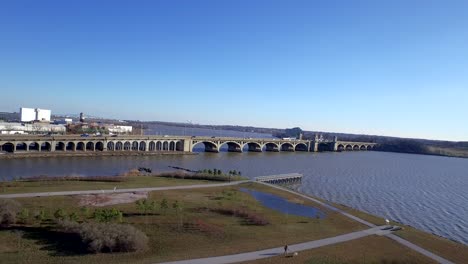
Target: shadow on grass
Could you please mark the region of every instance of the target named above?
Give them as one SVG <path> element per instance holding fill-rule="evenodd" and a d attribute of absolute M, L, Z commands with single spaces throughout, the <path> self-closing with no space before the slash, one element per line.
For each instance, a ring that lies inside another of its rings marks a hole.
<path fill-rule="evenodd" d="M 30 240 L 34 240 L 36 244 L 41 246 L 39 250 L 44 250 L 49 251 L 49 255 L 54 256 L 68 256 L 85 255 L 90 253 L 87 249 L 87 245 L 83 243 L 79 235 L 69 233 L 61 232 L 54 230 L 50 227 L 13 227 L 8 229 L 14 232 L 20 232 L 23 234 L 22 238 Z"/>

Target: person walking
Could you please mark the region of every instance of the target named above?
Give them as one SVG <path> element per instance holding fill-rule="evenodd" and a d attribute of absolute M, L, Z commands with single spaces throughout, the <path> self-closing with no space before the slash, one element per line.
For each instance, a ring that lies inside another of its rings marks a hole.
<path fill-rule="evenodd" d="M 288 245 L 286 244 L 284 247 L 284 254 L 287 254 L 288 249 Z"/>

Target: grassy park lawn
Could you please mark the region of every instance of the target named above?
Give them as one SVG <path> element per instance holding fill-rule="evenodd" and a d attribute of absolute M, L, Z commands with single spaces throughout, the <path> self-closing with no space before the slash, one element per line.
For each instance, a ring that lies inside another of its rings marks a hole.
<path fill-rule="evenodd" d="M 294 194 L 259 184 L 249 182 L 234 186 L 181 190 L 160 191 L 148 193 L 148 200 L 155 202 L 157 208 L 147 213 L 138 210 L 135 202 L 113 205 L 99 208 L 115 208 L 123 213 L 122 224 L 129 224 L 144 232 L 149 238 L 148 251 L 129 253 L 104 253 L 92 254 L 86 251 L 80 239 L 64 233 L 56 228 L 54 213 L 58 208 L 62 209 L 68 214 L 75 213 L 78 217 L 78 222 L 93 222 L 92 213 L 96 208 L 91 206 L 84 207 L 79 206 L 81 196 L 63 196 L 24 198 L 14 199 L 30 211 L 30 215 L 26 222 L 6 229 L 0 229 L 0 258 L 3 263 L 149 263 L 215 256 L 246 252 L 325 238 L 365 229 L 368 227 Z M 432 263 L 429 259 L 385 237 L 371 236 L 365 238 L 302 252 L 296 258 L 275 257 L 257 261 L 251 263 Z M 466 263 L 468 251 L 466 246 L 419 231 L 409 226 L 396 234 L 431 251 L 457 263 Z M 326 217 L 321 219 L 295 216 L 278 212 L 264 207 L 249 194 L 241 191 L 241 187 L 271 193 L 284 198 L 291 202 L 313 206 L 326 213 Z M 136 184 L 119 188 L 158 186 L 168 186 L 209 182 L 197 180 L 185 180 L 151 177 L 131 177 L 127 183 Z M 221 214 L 219 209 L 228 210 L 241 210 L 268 222 L 265 226 L 238 215 Z M 342 206 L 336 206 L 375 224 L 383 224 L 384 219 Z M 80 190 L 90 189 L 96 182 L 79 182 Z M 39 221 L 33 217 L 39 209 L 45 211 L 46 218 Z M 65 182 L 52 182 L 54 189 L 58 183 L 65 187 L 76 183 Z M 98 189 L 108 186 L 113 188 L 118 183 L 104 182 Z M 164 199 L 169 206 L 165 209 L 160 206 Z M 172 208 L 176 201 L 179 206 Z M 30 185 L 31 190 L 37 191 Z"/>
<path fill-rule="evenodd" d="M 404 228 L 394 234 L 407 240 L 431 252 L 456 263 L 468 263 L 468 246 L 462 244 L 451 240 L 424 232 L 410 226 L 395 222 L 391 222 L 392 225 L 397 225 Z M 332 205 L 350 213 L 371 223 L 378 225 L 384 224 L 384 219 L 364 212 L 360 211 L 341 205 L 334 204 Z"/>
<path fill-rule="evenodd" d="M 251 251 L 329 237 L 364 229 L 367 227 L 338 214 L 324 210 L 327 216 L 322 219 L 294 216 L 280 213 L 264 207 L 249 194 L 240 191 L 241 187 L 280 194 L 291 201 L 312 205 L 312 203 L 292 194 L 272 189 L 262 185 L 250 183 L 233 187 L 218 187 L 188 190 L 177 190 L 154 192 L 149 193 L 149 200 L 155 201 L 157 205 L 164 199 L 168 200 L 169 208 L 165 210 L 159 208 L 146 215 L 137 209 L 135 203 L 121 204 L 107 207 L 117 209 L 123 212 L 123 222 L 135 226 L 149 237 L 149 250 L 141 253 L 110 253 L 90 254 L 84 252 L 76 239 L 72 239 L 55 229 L 53 215 L 58 208 L 64 209 L 68 214 L 75 212 L 79 217 L 79 221 L 94 221 L 86 216 L 91 214 L 79 208 L 79 196 L 66 196 L 23 198 L 15 199 L 32 213 L 36 210 L 44 210 L 47 217 L 40 223 L 31 217 L 28 224 L 22 224 L 9 229 L 0 231 L 0 258 L 3 263 L 36 263 L 80 263 L 84 262 L 95 263 L 149 263 L 163 261 L 204 257 Z M 238 216 L 223 215 L 213 209 L 242 209 L 267 220 L 269 225 L 255 225 Z M 177 211 L 171 207 L 176 200 L 182 208 Z M 95 209 L 90 207 L 91 212 Z"/>
<path fill-rule="evenodd" d="M 291 253 L 286 255 L 282 255 L 260 260 L 245 262 L 242 264 L 273 264 L 294 263 L 313 264 L 317 263 L 324 264 L 336 264 L 353 263 L 357 264 L 376 263 L 388 264 L 409 263 L 437 263 L 432 260 L 395 242 L 388 238 L 374 235 L 346 242 L 305 251 L 298 252 L 298 255 L 293 257 Z M 294 252 L 294 248 L 291 247 L 289 251 Z"/>

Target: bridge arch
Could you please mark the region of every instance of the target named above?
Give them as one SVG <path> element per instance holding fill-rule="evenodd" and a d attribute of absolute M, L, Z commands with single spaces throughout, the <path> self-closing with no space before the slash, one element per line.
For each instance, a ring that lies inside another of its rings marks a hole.
<path fill-rule="evenodd" d="M 115 143 L 115 150 L 119 151 L 123 150 L 123 143 L 121 141 L 117 141 L 119 142 Z"/>
<path fill-rule="evenodd" d="M 142 151 L 146 151 L 146 142 L 145 141 L 141 141 L 139 144 L 139 149 L 137 150 Z"/>
<path fill-rule="evenodd" d="M 55 148 L 56 151 L 64 151 L 66 150 L 66 146 L 64 142 L 57 142 Z"/>
<path fill-rule="evenodd" d="M 76 150 L 75 146 L 76 146 L 74 142 L 68 142 L 66 145 L 66 151 L 74 151 Z"/>
<path fill-rule="evenodd" d="M 4 152 L 13 153 L 15 150 L 15 144 L 10 142 L 6 142 L 8 143 L 4 143 L 1 147 L 2 147 L 2 151 Z"/>
<path fill-rule="evenodd" d="M 345 150 L 345 146 L 343 144 L 339 144 L 337 147 L 337 151 L 344 151 Z"/>
<path fill-rule="evenodd" d="M 251 152 L 262 152 L 262 147 L 259 143 L 255 142 L 246 142 L 242 147 L 243 152 L 245 150 Z"/>
<path fill-rule="evenodd" d="M 278 152 L 280 148 L 280 146 L 276 143 L 272 142 L 268 142 L 264 144 L 265 150 L 265 151 L 272 152 Z"/>
<path fill-rule="evenodd" d="M 372 145 L 368 145 L 367 148 L 367 150 L 373 150 L 373 146 Z"/>
<path fill-rule="evenodd" d="M 35 142 L 33 142 L 29 144 L 29 150 L 32 151 L 30 150 L 34 151 L 38 151 L 40 150 L 40 146 L 39 143 Z"/>
<path fill-rule="evenodd" d="M 230 152 L 242 152 L 242 147 L 239 143 L 232 141 L 228 141 L 221 143 L 218 147 L 218 151 L 222 150 L 220 149 L 225 149 L 225 147 L 223 146 L 227 145 L 227 151 Z"/>
<path fill-rule="evenodd" d="M 131 143 L 128 141 L 126 141 L 123 146 L 124 150 L 129 151 L 127 150 L 131 150 Z"/>
<path fill-rule="evenodd" d="M 360 149 L 358 145 L 354 145 L 353 147 L 353 151 L 357 151 L 360 150 Z"/>
<path fill-rule="evenodd" d="M 159 151 L 163 150 L 162 143 L 161 141 L 157 141 L 156 146 L 156 150 Z"/>
<path fill-rule="evenodd" d="M 110 151 L 114 151 L 115 149 L 115 143 L 111 141 L 107 143 L 107 150 Z"/>
<path fill-rule="evenodd" d="M 17 142 L 16 147 L 15 151 L 27 151 L 28 149 L 28 144 L 24 142 L 20 143 L 18 143 Z"/>
<path fill-rule="evenodd" d="M 168 151 L 169 149 L 169 143 L 166 141 L 164 141 L 163 144 L 163 151 Z"/>
<path fill-rule="evenodd" d="M 182 141 L 177 141 L 176 144 L 176 151 L 182 151 L 184 150 L 184 146 Z"/>
<path fill-rule="evenodd" d="M 171 151 L 175 151 L 175 143 L 176 142 L 172 141 L 169 143 L 169 150 Z"/>
<path fill-rule="evenodd" d="M 281 144 L 281 151 L 294 151 L 294 147 L 292 143 L 286 142 L 285 142 Z"/>
<path fill-rule="evenodd" d="M 89 151 L 93 151 L 95 150 L 95 146 L 93 142 L 87 142 L 86 145 L 86 150 Z"/>
<path fill-rule="evenodd" d="M 79 151 L 77 150 L 81 151 L 84 151 L 86 146 L 85 146 L 84 142 L 78 142 L 76 146 L 76 150 Z"/>
<path fill-rule="evenodd" d="M 308 147 L 307 144 L 303 143 L 299 143 L 295 146 L 294 150 L 297 151 L 303 151 L 307 152 L 308 151 Z"/>
<path fill-rule="evenodd" d="M 360 150 L 367 150 L 366 146 L 365 145 L 361 145 L 360 148 Z"/>
<path fill-rule="evenodd" d="M 353 146 L 348 144 L 347 146 L 346 144 L 345 150 L 348 151 L 352 151 L 353 150 Z"/>
<path fill-rule="evenodd" d="M 132 143 L 131 150 L 134 151 L 138 151 L 139 147 L 139 143 L 137 141 L 133 141 Z"/>
<path fill-rule="evenodd" d="M 96 142 L 95 146 L 95 150 L 102 151 L 104 151 L 104 143 L 100 141 Z"/>
<path fill-rule="evenodd" d="M 192 145 L 191 150 L 193 152 L 197 145 L 202 144 L 204 145 L 204 151 L 207 152 L 219 152 L 219 148 L 218 148 L 217 144 L 214 143 L 210 141 L 198 141 L 200 142 L 196 142 Z"/>
<path fill-rule="evenodd" d="M 52 147 L 51 148 L 51 143 L 47 142 L 42 142 L 41 147 L 41 151 L 51 151 Z"/>
<path fill-rule="evenodd" d="M 149 151 L 155 151 L 156 149 L 156 143 L 154 141 L 150 141 L 149 146 Z"/>

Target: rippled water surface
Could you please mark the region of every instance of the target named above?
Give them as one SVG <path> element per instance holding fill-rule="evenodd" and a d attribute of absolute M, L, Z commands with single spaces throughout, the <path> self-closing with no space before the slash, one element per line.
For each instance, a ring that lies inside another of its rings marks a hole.
<path fill-rule="evenodd" d="M 176 166 L 193 169 L 217 168 L 225 170 L 235 169 L 250 177 L 282 173 L 298 172 L 304 174 L 302 186 L 298 189 L 302 192 L 343 204 L 374 214 L 385 217 L 468 244 L 468 159 L 376 152 L 308 153 L 201 153 L 197 155 L 172 156 L 122 157 L 64 157 L 59 159 L 47 158 L 0 160 L 0 174 L 2 178 L 24 177 L 42 175 L 114 175 L 140 166 L 153 168 L 153 170 L 166 171 L 171 169 L 167 166 Z"/>

